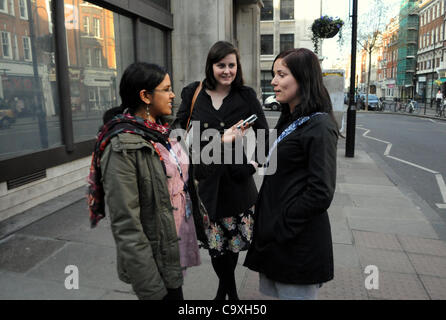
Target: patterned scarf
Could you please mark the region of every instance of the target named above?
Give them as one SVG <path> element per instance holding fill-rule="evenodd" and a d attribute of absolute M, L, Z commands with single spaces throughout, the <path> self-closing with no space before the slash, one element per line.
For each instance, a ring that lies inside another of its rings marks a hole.
<path fill-rule="evenodd" d="M 160 142 L 167 141 L 170 131 L 168 124 L 162 125 L 150 122 L 141 118 L 132 116 L 129 114 L 122 114 L 117 116 L 100 128 L 94 150 L 88 178 L 88 189 L 87 198 L 89 209 L 91 228 L 94 228 L 101 219 L 105 217 L 105 196 L 103 186 L 101 181 L 102 177 L 100 162 L 102 154 L 108 144 L 112 138 L 121 133 L 130 133 L 139 135 L 150 143 L 154 144 L 153 140 Z"/>

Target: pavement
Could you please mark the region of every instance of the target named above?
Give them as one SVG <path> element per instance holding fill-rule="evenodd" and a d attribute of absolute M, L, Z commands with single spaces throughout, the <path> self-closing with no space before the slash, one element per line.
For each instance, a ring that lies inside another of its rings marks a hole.
<path fill-rule="evenodd" d="M 444 219 L 415 199 L 410 192 L 395 184 L 391 171 L 357 145 L 354 158 L 345 158 L 345 140 L 340 139 L 338 154 L 337 186 L 333 203 L 329 210 L 334 248 L 335 279 L 323 285 L 319 294 L 319 300 L 413 300 L 446 299 L 446 227 Z M 24 299 L 75 300 L 136 300 L 130 286 L 118 280 L 116 269 L 116 250 L 108 219 L 102 220 L 96 229 L 90 229 L 84 188 L 80 188 L 0 223 L 0 300 Z M 187 270 L 183 288 L 185 300 L 210 300 L 215 296 L 218 282 L 207 251 L 201 250 L 202 265 Z M 242 266 L 246 253 L 241 253 L 236 273 L 236 278 L 240 299 L 245 300 L 269 300 L 258 291 L 258 274 Z M 79 288 L 69 289 L 75 272 L 69 266 L 77 267 L 79 279 Z M 255 182 L 260 183 L 258 176 Z"/>

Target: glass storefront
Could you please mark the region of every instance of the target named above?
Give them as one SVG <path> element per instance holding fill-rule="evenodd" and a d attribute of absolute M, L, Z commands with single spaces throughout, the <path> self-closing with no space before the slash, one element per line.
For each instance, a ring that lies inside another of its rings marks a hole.
<path fill-rule="evenodd" d="M 55 44 L 52 21 L 51 0 L 38 0 L 34 1 L 4 1 L 5 5 L 0 14 L 0 23 L 3 27 L 0 36 L 2 45 L 0 49 L 0 160 L 10 159 L 21 155 L 56 147 L 62 144 L 55 63 Z"/>
<path fill-rule="evenodd" d="M 134 61 L 134 51 L 133 46 L 134 42 L 131 19 L 85 1 L 79 2 L 74 7 L 71 0 L 65 0 L 65 22 L 68 52 L 68 59 L 71 97 L 70 98 L 73 121 L 74 141 L 79 142 L 92 139 L 96 134 L 99 127 L 102 123 L 102 116 L 105 111 L 120 104 L 119 97 L 119 81 L 125 68 Z"/>

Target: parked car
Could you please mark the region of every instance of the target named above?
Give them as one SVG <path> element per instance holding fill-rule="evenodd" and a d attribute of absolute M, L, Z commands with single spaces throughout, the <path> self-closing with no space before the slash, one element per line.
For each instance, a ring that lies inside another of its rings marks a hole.
<path fill-rule="evenodd" d="M 368 97 L 368 110 L 376 110 L 378 106 L 378 97 L 374 94 L 369 94 Z M 360 105 L 360 109 L 365 109 L 366 98 L 366 94 L 360 94 L 359 105 Z"/>
<path fill-rule="evenodd" d="M 15 122 L 16 118 L 14 110 L 9 106 L 5 104 L 1 103 L 0 104 L 0 128 L 9 128 L 11 124 Z"/>
<path fill-rule="evenodd" d="M 280 111 L 281 109 L 281 105 L 276 99 L 274 95 L 267 97 L 264 102 L 264 107 L 267 108 L 268 108 L 274 111 Z"/>

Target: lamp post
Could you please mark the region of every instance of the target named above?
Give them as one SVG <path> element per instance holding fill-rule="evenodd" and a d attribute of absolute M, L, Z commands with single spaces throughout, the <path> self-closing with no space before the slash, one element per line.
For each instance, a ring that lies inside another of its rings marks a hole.
<path fill-rule="evenodd" d="M 355 84 L 356 66 L 356 61 L 357 39 L 357 24 L 358 4 L 358 0 L 353 0 L 352 24 L 352 38 L 351 61 L 350 91 L 349 96 L 349 105 L 347 113 L 347 119 L 346 142 L 346 157 L 353 158 L 355 149 L 355 140 L 356 118 L 356 107 L 354 103 L 356 83 Z"/>

